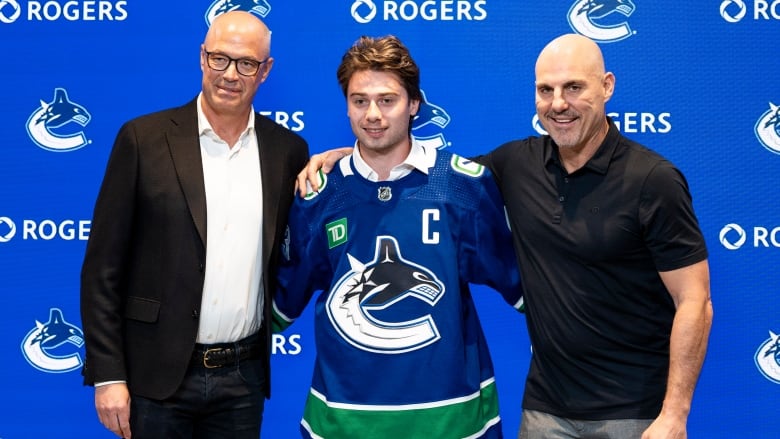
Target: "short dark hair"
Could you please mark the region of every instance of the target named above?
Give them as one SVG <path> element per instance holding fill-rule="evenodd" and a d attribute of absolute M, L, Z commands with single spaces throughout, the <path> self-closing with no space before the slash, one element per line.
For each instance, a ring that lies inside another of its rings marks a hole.
<path fill-rule="evenodd" d="M 418 66 L 412 58 L 408 49 L 398 38 L 392 35 L 381 37 L 361 36 L 347 51 L 342 57 L 342 61 L 337 70 L 337 79 L 346 97 L 349 81 L 356 72 L 368 70 L 395 73 L 412 100 L 422 101 L 422 94 L 420 88 L 420 75 Z"/>

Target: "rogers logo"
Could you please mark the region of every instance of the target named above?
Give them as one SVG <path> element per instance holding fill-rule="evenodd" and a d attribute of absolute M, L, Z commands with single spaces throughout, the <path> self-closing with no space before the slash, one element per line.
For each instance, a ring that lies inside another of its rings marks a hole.
<path fill-rule="evenodd" d="M 368 23 L 376 19 L 386 21 L 411 21 L 415 20 L 436 21 L 482 21 L 487 19 L 488 13 L 486 9 L 487 5 L 487 0 L 375 0 L 354 0 L 350 10 L 352 16 L 355 21 L 362 24 Z"/>
<path fill-rule="evenodd" d="M 6 217 L 0 217 L 0 243 L 4 243 L 9 241 L 15 236 L 16 232 L 16 226 L 14 222 L 10 218 Z"/>
<path fill-rule="evenodd" d="M 755 226 L 747 230 L 735 223 L 730 223 L 723 227 L 719 234 L 720 243 L 728 250 L 738 250 L 746 244 L 755 248 L 780 248 L 780 226 L 773 227 Z M 752 237 L 752 243 L 747 240 Z"/>
<path fill-rule="evenodd" d="M 719 237 L 720 242 L 727 250 L 735 250 L 740 248 L 746 241 L 746 234 L 743 228 L 737 224 L 731 223 L 723 227 L 720 232 Z"/>
<path fill-rule="evenodd" d="M 0 0 L 0 22 L 7 23 L 12 23 L 18 20 L 35 21 L 46 21 L 50 22 L 59 20 L 76 21 L 125 21 L 128 17 L 127 0 L 71 0 L 63 2 L 52 0 L 45 1 L 29 0 L 25 3 L 25 11 L 17 0 Z"/>
<path fill-rule="evenodd" d="M 720 14 L 724 20 L 730 23 L 734 23 L 738 22 L 742 20 L 746 14 L 747 8 L 745 4 L 742 0 L 726 0 L 721 3 L 720 8 Z"/>
<path fill-rule="evenodd" d="M 10 217 L 2 216 L 0 219 L 0 243 L 6 243 L 10 241 L 14 238 L 18 240 L 43 241 L 62 240 L 69 241 L 84 241 L 88 240 L 91 226 L 91 220 L 76 220 L 68 219 L 60 221 L 56 221 L 51 219 L 45 219 L 40 221 L 28 219 L 21 220 L 19 227 Z"/>
<path fill-rule="evenodd" d="M 12 23 L 20 17 L 21 13 L 21 8 L 19 4 L 14 0 L 0 0 L 0 22 L 5 23 Z"/>
<path fill-rule="evenodd" d="M 719 11 L 721 16 L 727 23 L 737 23 L 743 20 L 751 20 L 755 21 L 764 20 L 780 20 L 780 0 L 753 0 L 752 3 L 741 0 L 725 0 L 720 4 Z"/>

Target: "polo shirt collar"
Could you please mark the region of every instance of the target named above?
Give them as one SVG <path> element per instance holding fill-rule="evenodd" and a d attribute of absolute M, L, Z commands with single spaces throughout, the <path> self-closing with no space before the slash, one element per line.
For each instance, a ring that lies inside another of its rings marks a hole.
<path fill-rule="evenodd" d="M 587 162 L 583 168 L 605 175 L 621 137 L 620 133 L 613 120 L 607 116 L 609 127 L 607 135 L 592 158 Z M 563 168 L 558 151 L 558 147 L 554 142 L 551 137 L 548 136 L 549 141 L 548 146 L 545 151 L 544 161 L 546 165 L 553 163 Z"/>

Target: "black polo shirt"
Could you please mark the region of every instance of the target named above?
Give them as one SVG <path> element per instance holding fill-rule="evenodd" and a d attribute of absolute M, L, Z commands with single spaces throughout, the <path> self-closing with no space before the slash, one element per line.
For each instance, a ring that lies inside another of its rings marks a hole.
<path fill-rule="evenodd" d="M 707 250 L 694 213 L 686 179 L 672 164 L 653 151 L 622 136 L 611 121 L 608 136 L 586 166 L 569 175 L 560 162 L 558 148 L 548 135 L 509 142 L 477 160 L 491 167 L 506 202 L 524 285 L 527 320 L 533 349 L 532 361 L 527 379 L 523 407 L 575 419 L 594 420 L 655 417 L 659 414 L 665 392 L 669 361 L 669 341 L 675 307 L 657 272 L 681 268 L 706 259 Z"/>

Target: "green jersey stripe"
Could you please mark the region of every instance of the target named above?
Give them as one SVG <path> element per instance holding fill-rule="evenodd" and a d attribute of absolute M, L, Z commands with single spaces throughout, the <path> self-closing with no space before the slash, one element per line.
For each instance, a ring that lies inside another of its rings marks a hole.
<path fill-rule="evenodd" d="M 477 438 L 486 430 L 499 421 L 498 398 L 495 381 L 492 379 L 485 382 L 475 397 L 456 398 L 451 400 L 421 404 L 397 406 L 387 405 L 377 406 L 338 404 L 328 402 L 312 389 L 307 400 L 302 424 L 313 437 L 332 438 L 359 437 L 369 437 L 373 439 L 395 438 L 416 439 L 456 438 Z"/>

